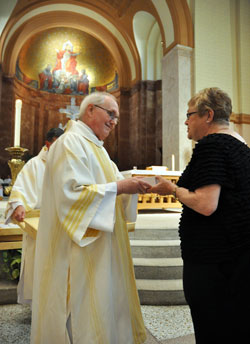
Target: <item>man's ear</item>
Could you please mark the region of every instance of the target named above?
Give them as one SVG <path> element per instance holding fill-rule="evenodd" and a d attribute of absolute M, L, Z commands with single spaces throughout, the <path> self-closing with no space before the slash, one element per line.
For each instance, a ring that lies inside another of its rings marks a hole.
<path fill-rule="evenodd" d="M 90 104 L 87 106 L 86 113 L 91 117 L 92 117 L 93 113 L 94 106 L 92 105 L 94 104 Z"/>
<path fill-rule="evenodd" d="M 46 140 L 45 143 L 45 144 L 48 149 L 48 151 L 51 145 L 53 143 Z"/>

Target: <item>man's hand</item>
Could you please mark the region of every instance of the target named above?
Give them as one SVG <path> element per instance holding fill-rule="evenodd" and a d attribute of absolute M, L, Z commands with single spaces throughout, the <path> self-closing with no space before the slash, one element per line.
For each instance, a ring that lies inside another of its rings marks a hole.
<path fill-rule="evenodd" d="M 14 220 L 21 222 L 24 220 L 25 216 L 25 208 L 21 205 L 17 207 L 14 211 L 12 215 L 12 219 L 16 219 Z"/>
<path fill-rule="evenodd" d="M 151 185 L 143 181 L 142 178 L 138 177 L 133 177 L 118 181 L 117 182 L 117 195 L 124 194 L 135 194 L 137 193 L 144 194 L 148 191 L 147 190 L 151 188 Z"/>

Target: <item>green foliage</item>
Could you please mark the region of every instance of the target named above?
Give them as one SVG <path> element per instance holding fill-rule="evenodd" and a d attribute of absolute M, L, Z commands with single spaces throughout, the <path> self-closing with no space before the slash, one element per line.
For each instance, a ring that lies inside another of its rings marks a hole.
<path fill-rule="evenodd" d="M 17 280 L 19 279 L 21 264 L 21 256 L 22 250 L 20 249 L 18 250 L 12 250 L 0 251 L 1 253 L 0 266 L 0 277 L 3 279 L 13 280 Z"/>

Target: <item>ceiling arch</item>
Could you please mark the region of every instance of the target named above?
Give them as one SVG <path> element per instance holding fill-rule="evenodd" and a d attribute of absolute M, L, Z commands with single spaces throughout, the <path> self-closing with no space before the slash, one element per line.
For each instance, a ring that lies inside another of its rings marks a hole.
<path fill-rule="evenodd" d="M 169 47 L 165 47 L 164 54 L 171 49 L 173 45 L 179 44 L 190 47 L 194 47 L 194 41 L 193 24 L 189 7 L 186 0 L 176 0 L 174 1 L 170 0 L 166 0 L 170 12 L 174 27 L 174 44 L 170 45 Z"/>
<path fill-rule="evenodd" d="M 160 30 L 162 41 L 163 55 L 166 55 L 174 46 L 178 44 L 183 45 L 189 47 L 194 47 L 194 42 L 193 25 L 191 13 L 187 0 L 151 0 L 147 1 L 143 0 L 138 0 L 131 2 L 131 6 L 129 9 L 129 15 L 134 16 L 137 12 L 142 11 L 150 13 L 157 20 Z"/>
<path fill-rule="evenodd" d="M 19 0 L 0 38 L 0 63 L 5 74 L 14 76 L 16 59 L 23 43 L 34 34 L 40 31 L 55 27 L 70 27 L 87 32 L 92 35 L 103 43 L 111 53 L 117 63 L 120 82 L 121 86 L 128 87 L 141 78 L 140 60 L 135 40 L 133 34 L 133 17 L 139 11 L 145 11 L 154 16 L 158 23 L 162 42 L 162 51 L 164 55 L 177 44 L 193 47 L 193 31 L 192 20 L 187 0 L 150 0 L 146 2 L 143 0 L 123 0 L 122 2 L 110 0 L 72 0 L 71 2 L 64 0 L 46 0 L 42 2 L 34 0 Z"/>
<path fill-rule="evenodd" d="M 159 26 L 154 16 L 147 12 L 143 11 L 140 11 L 135 14 L 133 21 L 133 25 L 135 38 L 141 61 L 141 74 L 142 80 L 154 80 L 161 79 L 161 75 L 158 75 L 156 68 L 156 66 L 161 66 L 162 50 L 161 43 L 161 38 Z"/>
<path fill-rule="evenodd" d="M 121 85 L 127 87 L 138 75 L 138 68 L 136 64 L 134 53 L 130 43 L 124 37 L 120 31 L 108 20 L 99 14 L 91 10 L 77 6 L 68 5 L 72 11 L 51 11 L 57 6 L 50 5 L 38 8 L 26 14 L 17 20 L 8 31 L 2 44 L 2 50 L 1 59 L 3 62 L 3 71 L 9 75 L 14 75 L 15 71 L 15 66 L 18 54 L 25 41 L 38 32 L 55 27 L 70 27 L 87 32 L 102 42 L 105 47 L 109 50 L 117 64 Z M 64 3 L 64 9 L 68 8 Z M 81 12 L 85 12 L 84 16 Z"/>

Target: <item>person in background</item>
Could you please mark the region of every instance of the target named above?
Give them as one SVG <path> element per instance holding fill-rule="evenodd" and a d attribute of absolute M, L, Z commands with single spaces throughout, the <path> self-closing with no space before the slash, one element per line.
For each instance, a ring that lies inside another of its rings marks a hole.
<path fill-rule="evenodd" d="M 172 195 L 183 204 L 183 209 L 179 227 L 182 255 L 184 264 L 183 273 L 183 281 L 185 297 L 190 308 L 195 332 L 196 344 L 246 343 L 249 339 L 249 323 L 247 315 L 250 311 L 250 164 L 250 150 L 243 138 L 229 127 L 229 118 L 232 111 L 231 100 L 227 94 L 218 88 L 205 88 L 189 100 L 186 122 L 188 138 L 197 141 L 190 161 L 179 180 L 177 185 L 160 177 L 157 177 L 159 183 L 148 191 L 165 195 Z"/>
<path fill-rule="evenodd" d="M 70 120 L 65 134 L 53 144 L 48 159 L 45 173 L 41 211 L 36 250 L 32 313 L 31 343 L 47 344 L 52 343 L 80 343 L 139 344 L 145 342 L 146 336 L 136 285 L 126 222 L 135 222 L 137 210 L 137 193 L 144 193 L 151 186 L 138 177 L 124 179 L 113 162 L 112 162 L 103 146 L 103 141 L 115 127 L 119 120 L 119 109 L 116 99 L 110 93 L 96 92 L 85 97 L 81 104 L 78 122 Z"/>
<path fill-rule="evenodd" d="M 11 183 L 11 179 L 9 175 L 8 174 L 7 179 L 6 177 L 3 181 L 3 184 L 10 185 Z"/>
<path fill-rule="evenodd" d="M 27 162 L 19 173 L 13 187 L 7 204 L 6 213 L 6 224 L 14 220 L 21 222 L 24 220 L 26 212 L 35 209 L 40 209 L 41 201 L 43 180 L 44 174 L 48 151 L 52 143 L 65 132 L 59 128 L 52 128 L 46 133 L 45 145 L 41 150 L 39 154 Z M 27 303 L 30 304 L 32 300 L 33 272 L 34 265 L 35 245 L 35 240 L 26 233 L 23 233 L 21 269 L 19 281 L 17 289 L 18 298 L 18 302 L 23 304 Z"/>

